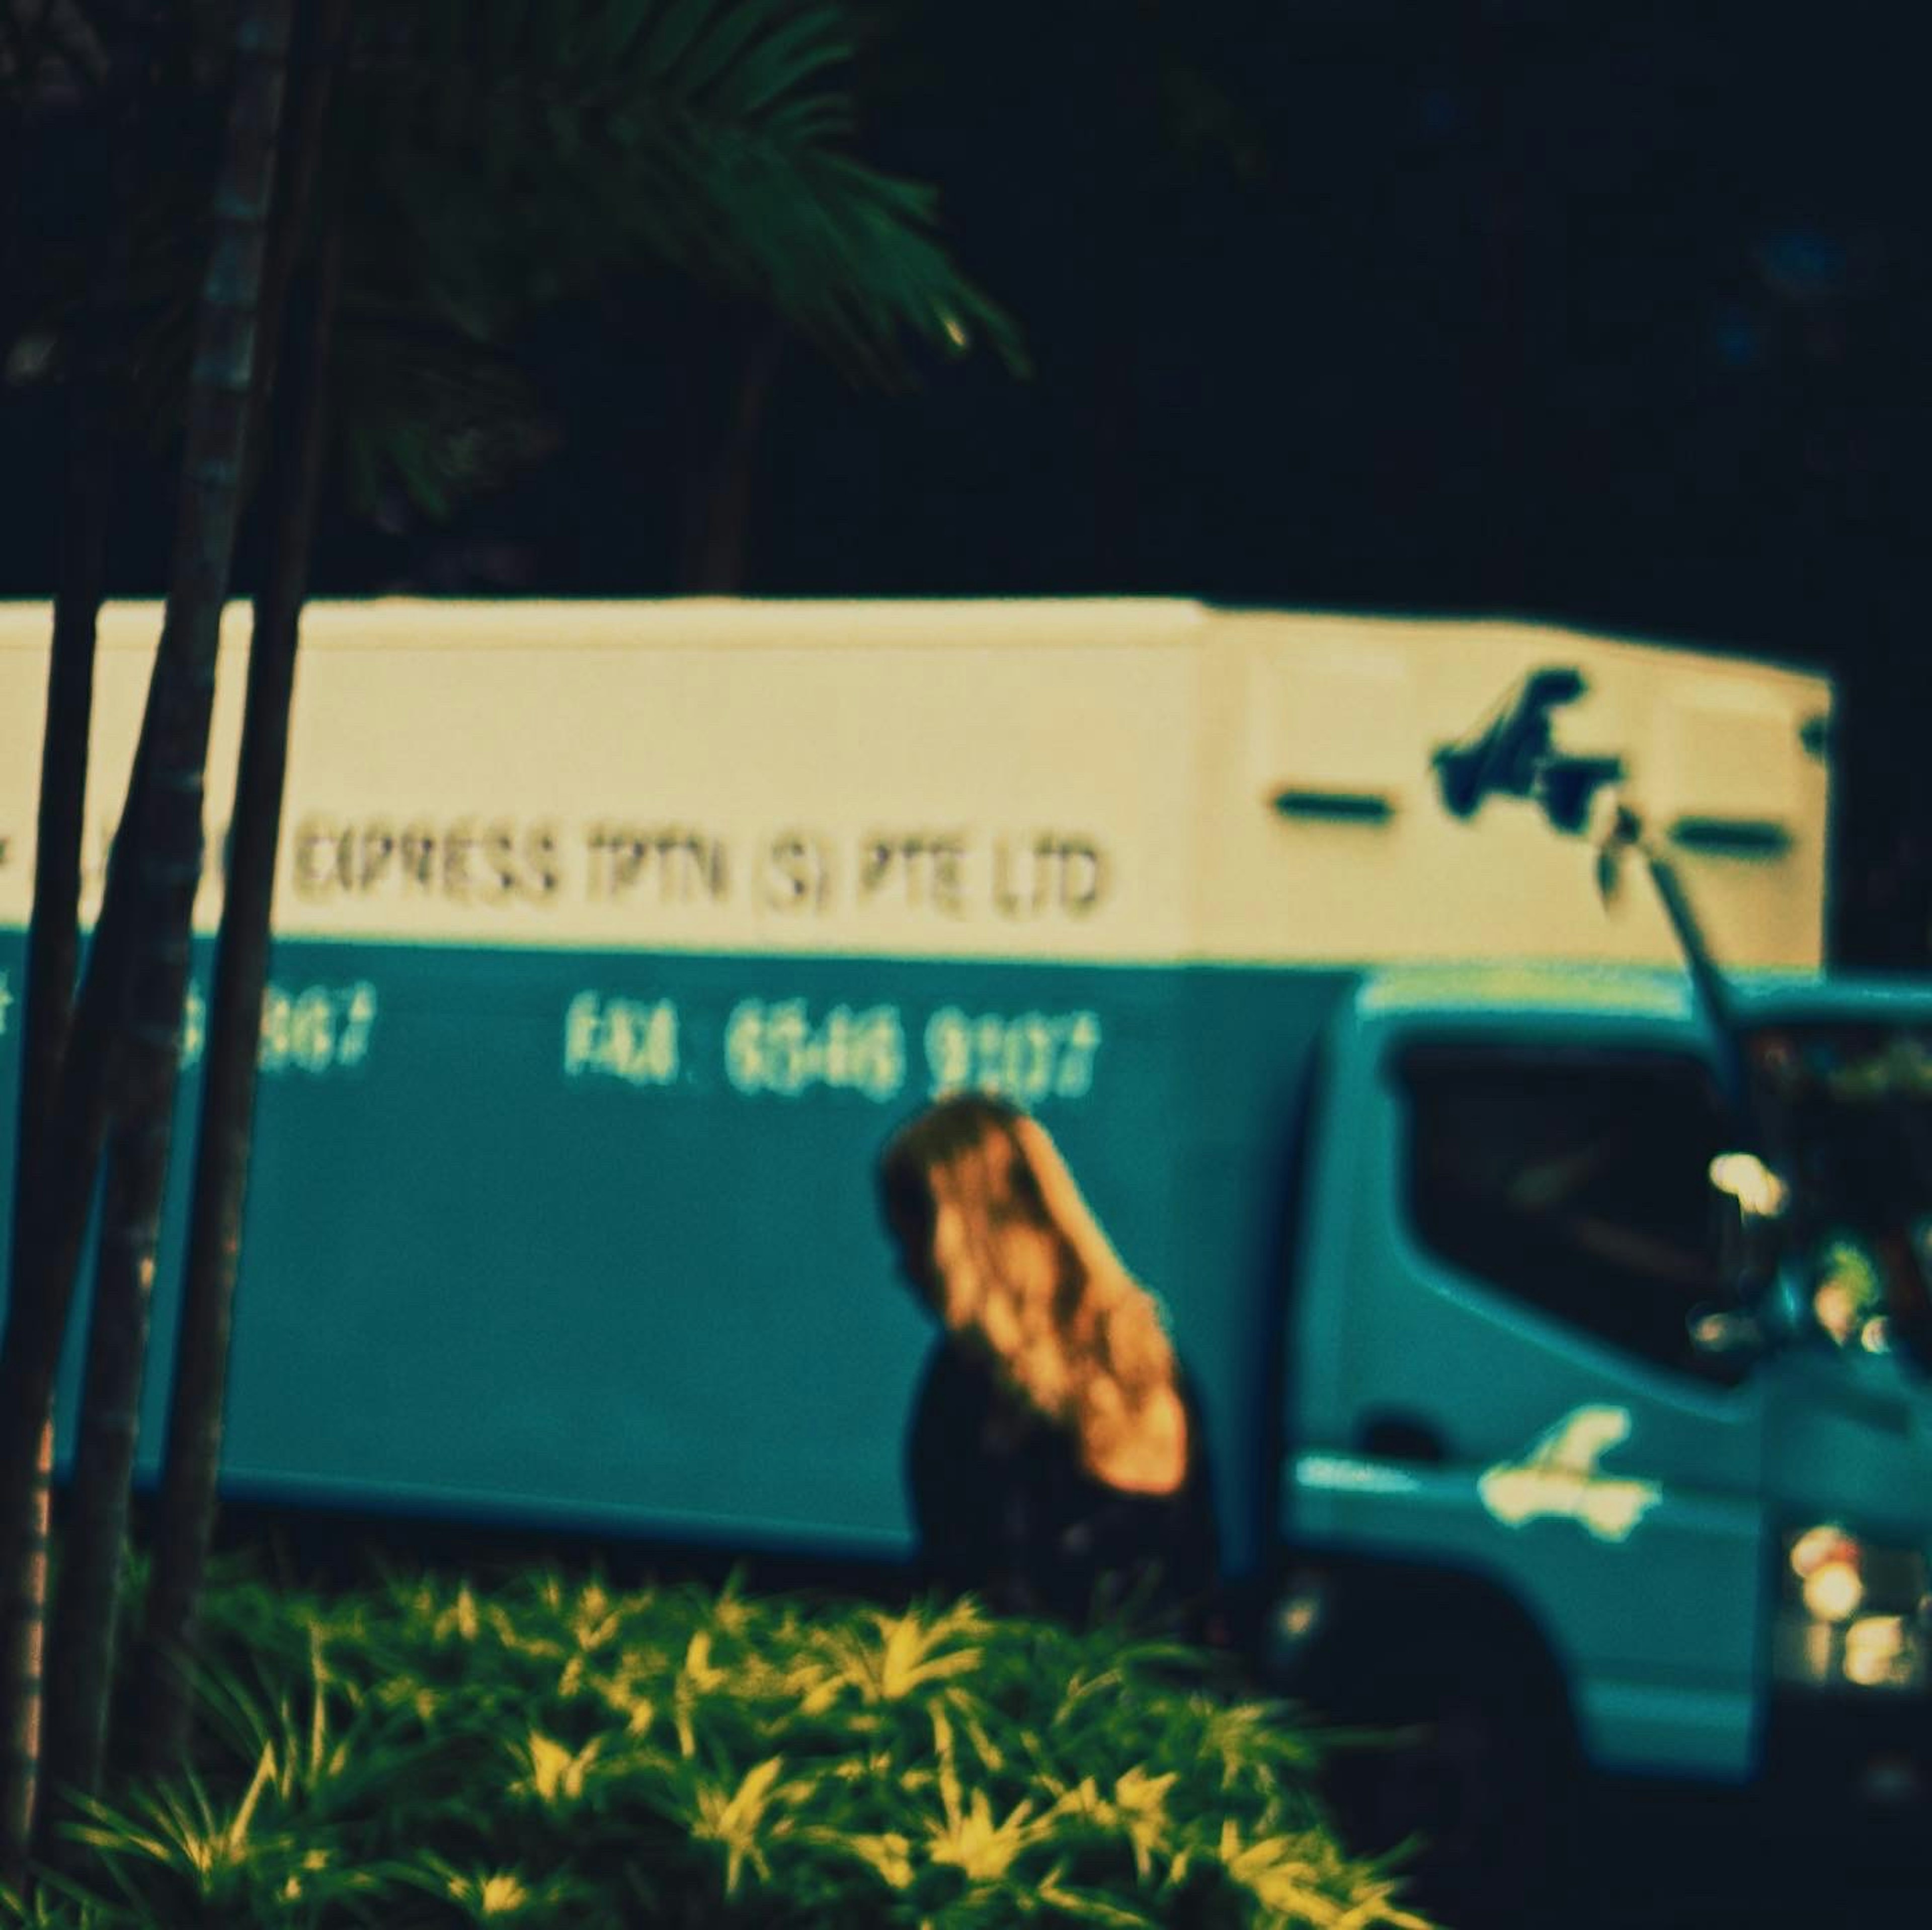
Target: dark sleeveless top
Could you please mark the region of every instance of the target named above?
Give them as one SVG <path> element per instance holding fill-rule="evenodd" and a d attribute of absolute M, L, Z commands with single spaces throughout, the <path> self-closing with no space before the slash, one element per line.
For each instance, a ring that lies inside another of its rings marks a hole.
<path fill-rule="evenodd" d="M 1189 1464 L 1180 1487 L 1167 1496 L 1127 1493 L 1100 1482 L 1082 1467 L 1074 1434 L 1040 1415 L 982 1361 L 942 1341 L 930 1356 L 909 1432 L 906 1468 L 924 1581 L 950 1592 L 973 1591 L 997 1612 L 1042 1614 L 1076 1626 L 1132 1594 L 1148 1616 L 1197 1640 L 1208 1625 L 1219 1582 L 1218 1541 L 1205 1434 L 1198 1402 L 1184 1371 L 1178 1379 L 1189 1433 Z"/>

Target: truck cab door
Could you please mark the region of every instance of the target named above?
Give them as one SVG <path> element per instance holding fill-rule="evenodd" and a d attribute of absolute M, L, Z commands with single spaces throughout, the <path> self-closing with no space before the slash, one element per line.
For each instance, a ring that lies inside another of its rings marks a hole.
<path fill-rule="evenodd" d="M 1310 1341 L 1296 1362 L 1306 1448 L 1289 1464 L 1296 1535 L 1390 1561 L 1474 1578 L 1507 1594 L 1541 1632 L 1564 1679 L 1585 1753 L 1601 1767 L 1733 1778 L 1751 1769 L 1762 1714 L 1764 1399 L 1759 1376 L 1700 1353 L 1688 1332 L 1693 1314 L 1724 1303 L 1707 1170 L 1726 1136 L 1716 1097 L 1699 1062 L 1681 1046 L 1615 1036 L 1580 1045 L 1574 1023 L 1559 1033 L 1490 1023 L 1445 1034 L 1388 1021 L 1354 1027 L 1338 1068 L 1352 1107 L 1346 1233 L 1305 1303 Z"/>

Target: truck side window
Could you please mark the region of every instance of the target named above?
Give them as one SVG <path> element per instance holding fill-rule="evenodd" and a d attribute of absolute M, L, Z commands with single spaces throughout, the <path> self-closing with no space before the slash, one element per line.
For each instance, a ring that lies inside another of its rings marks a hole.
<path fill-rule="evenodd" d="M 1666 1058 L 1539 1053 L 1517 1049 L 1427 1048 L 1406 1056 L 1401 1074 L 1409 1103 L 1409 1210 L 1414 1232 L 1432 1254 L 1496 1289 L 1645 1359 L 1676 1369 L 1707 1374 L 1687 1338 L 1687 1320 L 1694 1308 L 1726 1302 L 1708 1181 L 1708 1162 L 1724 1146 L 1722 1116 L 1707 1076 L 1695 1062 Z"/>

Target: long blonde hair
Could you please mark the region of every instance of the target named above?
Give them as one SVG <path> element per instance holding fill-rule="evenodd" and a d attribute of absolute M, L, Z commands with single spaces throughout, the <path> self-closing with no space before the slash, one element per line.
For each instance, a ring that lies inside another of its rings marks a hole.
<path fill-rule="evenodd" d="M 1100 1479 L 1124 1488 L 1170 1491 L 1184 1473 L 1188 1444 L 1174 1354 L 1154 1299 L 1128 1272 L 1091 1212 L 1052 1139 L 1034 1119 L 999 1100 L 970 1092 L 940 1101 L 901 1130 L 886 1146 L 878 1169 L 883 1209 L 915 1288 L 954 1338 L 984 1351 L 1028 1405 L 1076 1435 L 1083 1465 Z"/>

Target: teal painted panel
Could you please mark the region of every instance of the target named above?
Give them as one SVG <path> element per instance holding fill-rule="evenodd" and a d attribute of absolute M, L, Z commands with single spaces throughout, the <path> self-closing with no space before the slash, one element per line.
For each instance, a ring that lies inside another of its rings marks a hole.
<path fill-rule="evenodd" d="M 1312 1038 L 1348 975 L 1331 972 L 504 950 L 282 941 L 275 953 L 230 1389 L 224 1474 L 234 1493 L 890 1555 L 910 1545 L 900 1476 L 900 1437 L 931 1330 L 897 1280 L 874 1208 L 870 1171 L 884 1138 L 943 1082 L 991 1080 L 1037 1106 L 1131 1267 L 1165 1299 L 1208 1404 L 1232 1561 L 1247 1566 L 1269 1502 L 1257 1449 L 1274 1389 L 1270 1332 L 1287 1128 Z M 152 1478 L 165 1404 L 188 1161 L 177 1156 L 144 1416 L 140 1467 Z M 18 936 L 0 939 L 0 968 L 20 985 Z M 63 1414 L 79 1383 L 70 1346 Z M 0 1131 L 11 1170 L 12 1101 Z"/>

